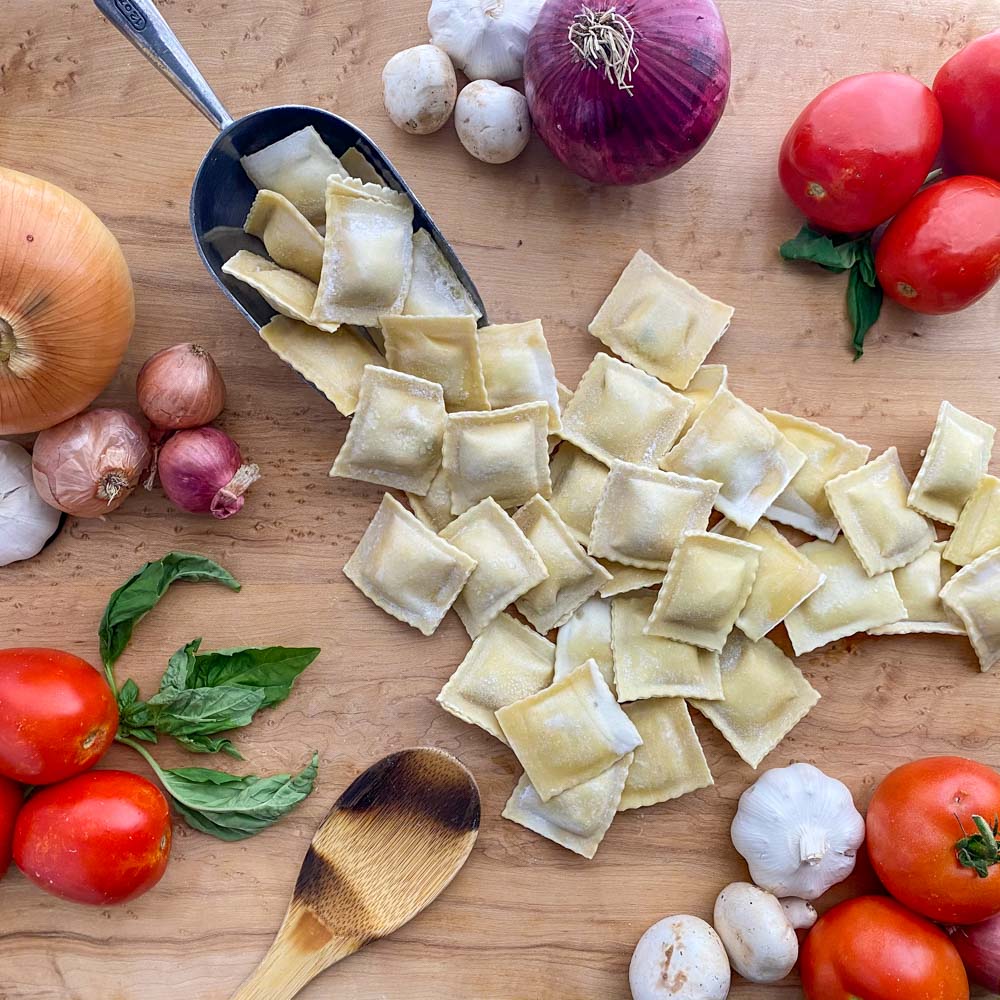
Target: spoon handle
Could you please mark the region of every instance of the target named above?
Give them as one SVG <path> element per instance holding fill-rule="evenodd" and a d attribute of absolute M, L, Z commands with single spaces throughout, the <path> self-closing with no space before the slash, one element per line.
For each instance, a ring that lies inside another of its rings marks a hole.
<path fill-rule="evenodd" d="M 233 120 L 172 31 L 151 0 L 93 0 L 98 9 L 144 56 L 220 130 L 231 124 Z"/>

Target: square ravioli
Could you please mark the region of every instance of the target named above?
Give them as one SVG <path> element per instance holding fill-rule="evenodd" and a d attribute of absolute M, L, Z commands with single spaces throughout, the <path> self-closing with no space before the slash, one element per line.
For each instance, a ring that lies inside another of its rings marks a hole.
<path fill-rule="evenodd" d="M 589 661 L 544 690 L 498 710 L 496 716 L 511 748 L 543 802 L 602 773 L 641 743 L 641 737 L 618 704 L 593 661 Z"/>
<path fill-rule="evenodd" d="M 611 579 L 601 585 L 599 592 L 600 597 L 608 598 L 646 588 L 658 588 L 662 582 L 663 574 L 660 570 L 648 570 L 616 563 L 610 560 L 600 559 L 600 563 L 611 575 Z"/>
<path fill-rule="evenodd" d="M 608 465 L 617 459 L 653 467 L 677 439 L 693 404 L 678 393 L 639 369 L 604 354 L 597 354 L 582 377 L 575 393 L 563 410 L 560 436 Z"/>
<path fill-rule="evenodd" d="M 630 752 L 602 773 L 543 802 L 525 774 L 520 779 L 503 810 L 502 816 L 588 859 L 592 859 L 615 816 L 633 757 Z"/>
<path fill-rule="evenodd" d="M 825 579 L 822 573 L 769 522 L 763 519 L 749 531 L 724 520 L 713 528 L 714 532 L 758 545 L 761 549 L 757 576 L 747 602 L 737 619 L 736 624 L 753 642 L 759 640 L 786 618 L 788 614 L 821 586 Z"/>
<path fill-rule="evenodd" d="M 858 469 L 868 461 L 871 449 L 819 424 L 799 417 L 764 408 L 764 415 L 807 459 L 782 493 L 777 497 L 766 512 L 767 517 L 829 542 L 835 541 L 840 531 L 840 525 L 831 508 L 825 492 L 825 484 L 839 475 Z"/>
<path fill-rule="evenodd" d="M 1000 546 L 1000 478 L 985 474 L 963 508 L 944 552 L 944 558 L 955 565 L 964 566 L 989 551 Z"/>
<path fill-rule="evenodd" d="M 726 365 L 720 364 L 703 365 L 694 375 L 683 393 L 684 397 L 692 402 L 692 409 L 681 432 L 681 437 L 688 431 L 693 423 L 715 397 L 720 390 L 726 388 L 728 383 L 728 369 Z"/>
<path fill-rule="evenodd" d="M 906 505 L 910 484 L 901 466 L 896 448 L 892 447 L 859 469 L 846 473 L 826 484 L 827 497 L 847 539 L 868 575 L 873 576 L 895 569 L 913 561 L 935 541 L 936 536 L 932 525 L 919 513 Z"/>
<path fill-rule="evenodd" d="M 805 462 L 805 456 L 756 410 L 723 388 L 718 391 L 684 437 L 659 463 L 663 470 L 722 483 L 714 505 L 722 514 L 741 527 L 751 528 L 782 492 Z"/>
<path fill-rule="evenodd" d="M 356 329 L 344 326 L 332 333 L 319 330 L 305 323 L 277 314 L 273 319 L 260 330 L 260 335 L 271 351 L 324 394 L 344 417 L 352 415 L 358 407 L 361 382 L 366 365 L 384 366 L 384 358 L 364 335 Z"/>
<path fill-rule="evenodd" d="M 412 234 L 412 276 L 402 311 L 402 315 L 443 316 L 473 315 L 478 321 L 482 313 L 432 237 L 426 230 L 420 229 Z"/>
<path fill-rule="evenodd" d="M 612 464 L 595 512 L 588 548 L 593 555 L 640 568 L 666 571 L 671 555 L 687 533 L 706 529 L 721 484 L 617 461 Z"/>
<path fill-rule="evenodd" d="M 594 516 L 609 470 L 605 464 L 568 442 L 562 442 L 556 449 L 550 461 L 550 473 L 552 488 L 551 503 L 575 538 L 584 546 L 588 545 Z"/>
<path fill-rule="evenodd" d="M 556 639 L 555 680 L 559 680 L 590 659 L 594 660 L 610 689 L 615 693 L 612 647 L 611 605 L 609 601 L 594 597 L 583 603 L 566 623 L 559 628 Z"/>
<path fill-rule="evenodd" d="M 475 316 L 468 315 L 455 317 L 383 316 L 381 322 L 387 363 L 390 367 L 440 384 L 443 389 L 446 406 L 449 411 L 468 411 L 489 410 L 480 355 Z"/>
<path fill-rule="evenodd" d="M 579 545 L 549 503 L 540 496 L 535 496 L 514 515 L 514 519 L 540 556 L 548 572 L 548 577 L 521 597 L 516 604 L 518 611 L 542 634 L 565 624 L 576 610 L 610 578 L 610 574 Z"/>
<path fill-rule="evenodd" d="M 941 598 L 946 607 L 961 619 L 979 660 L 982 672 L 990 671 L 1000 659 L 1000 548 L 987 553 L 961 569 L 946 583 L 941 592 Z"/>
<path fill-rule="evenodd" d="M 768 638 L 753 642 L 737 631 L 733 631 L 720 658 L 724 692 L 723 701 L 691 701 L 692 705 L 708 718 L 745 762 L 755 769 L 820 699 L 820 695 L 809 683 L 792 661 Z"/>
<path fill-rule="evenodd" d="M 813 541 L 800 546 L 799 551 L 827 577 L 822 585 L 786 617 L 785 625 L 796 655 L 800 655 L 847 636 L 896 622 L 907 617 L 907 612 L 890 571 L 870 578 L 846 539 L 840 536 L 836 542 Z"/>
<path fill-rule="evenodd" d="M 380 316 L 401 312 L 411 279 L 413 203 L 406 196 L 391 189 L 345 177 L 332 176 L 327 180 L 325 245 L 321 278 L 310 323 L 344 322 L 376 327 Z"/>
<path fill-rule="evenodd" d="M 330 471 L 330 475 L 354 479 L 420 494 L 426 493 L 440 466 L 446 416 L 442 391 L 439 385 L 410 375 L 367 364 L 361 380 L 358 405 L 344 442 Z"/>
<path fill-rule="evenodd" d="M 657 698 L 624 706 L 624 710 L 644 741 L 636 748 L 618 808 L 620 812 L 672 800 L 699 789 L 713 785 L 714 781 L 683 698 Z"/>
<path fill-rule="evenodd" d="M 941 558 L 946 544 L 942 542 L 936 542 L 925 552 L 910 564 L 892 571 L 894 582 L 908 613 L 906 618 L 901 621 L 867 630 L 873 635 L 887 635 L 921 633 L 932 633 L 964 636 L 965 632 L 957 617 L 947 610 L 939 597 L 943 585 L 957 572 L 957 567 Z"/>
<path fill-rule="evenodd" d="M 692 532 L 683 539 L 672 555 L 666 576 L 644 630 L 647 635 L 656 635 L 718 652 L 722 649 L 748 599 L 758 571 L 761 546 L 707 532 Z"/>
<path fill-rule="evenodd" d="M 375 516 L 362 537 L 357 548 L 344 567 L 344 573 L 370 600 L 389 614 L 426 635 L 432 635 L 461 591 L 476 565 L 474 560 L 432 532 L 390 495 L 386 493 Z"/>
<path fill-rule="evenodd" d="M 452 498 L 452 514 L 460 514 L 490 495 L 506 510 L 524 503 L 537 494 L 547 498 L 551 495 L 547 442 L 548 406 L 539 402 L 490 411 L 453 413 L 448 415 L 443 443 L 443 464 Z"/>
<path fill-rule="evenodd" d="M 538 554 L 514 521 L 492 498 L 487 498 L 461 515 L 440 532 L 441 537 L 477 561 L 477 565 L 454 605 L 455 610 L 473 640 L 509 605 L 548 576 L 548 571 Z"/>
<path fill-rule="evenodd" d="M 645 252 L 638 250 L 589 326 L 589 332 L 621 357 L 680 390 L 686 388 L 700 365 L 728 328 L 734 312 L 733 308 L 709 297 L 684 280 L 667 271 Z"/>
<path fill-rule="evenodd" d="M 720 699 L 723 695 L 718 654 L 692 645 L 645 633 L 644 628 L 653 610 L 655 595 L 641 593 L 621 595 L 612 600 L 612 643 L 616 688 L 620 702 L 657 698 L 697 697 L 709 700 Z"/>
<path fill-rule="evenodd" d="M 549 430 L 554 433 L 560 429 L 560 407 L 557 383 L 553 363 L 544 334 L 541 321 L 536 319 L 526 322 L 487 326 L 479 330 L 480 350 L 488 400 L 491 408 L 500 408 L 527 402 L 544 401 L 549 404 Z"/>
<path fill-rule="evenodd" d="M 908 505 L 930 518 L 951 525 L 956 523 L 966 503 L 987 471 L 996 429 L 945 401 L 941 404 L 929 447 L 908 496 Z"/>
<path fill-rule="evenodd" d="M 324 242 L 318 231 L 286 197 L 274 191 L 263 190 L 258 192 L 244 225 L 244 231 L 262 241 L 270 257 L 280 266 L 296 272 L 318 284 L 321 273 Z"/>
<path fill-rule="evenodd" d="M 452 497 L 447 482 L 447 476 L 442 464 L 425 494 L 407 493 L 407 499 L 416 516 L 437 534 L 455 519 L 451 511 Z"/>
<path fill-rule="evenodd" d="M 495 716 L 496 710 L 547 689 L 552 684 L 555 649 L 552 643 L 507 614 L 500 614 L 475 640 L 467 655 L 438 695 L 437 701 L 447 711 L 461 720 L 478 726 L 506 745 L 507 741 Z"/>

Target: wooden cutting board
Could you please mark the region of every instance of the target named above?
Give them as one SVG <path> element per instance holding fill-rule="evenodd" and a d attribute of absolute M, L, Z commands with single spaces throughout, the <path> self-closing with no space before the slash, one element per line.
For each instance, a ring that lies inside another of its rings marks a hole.
<path fill-rule="evenodd" d="M 277 827 L 241 844 L 224 844 L 178 824 L 171 864 L 159 888 L 125 907 L 101 911 L 59 902 L 12 873 L 0 885 L 0 999 L 5 1000 L 223 1000 L 257 963 L 278 924 L 311 833 L 340 790 L 373 759 L 407 745 L 431 744 L 454 752 L 474 771 L 483 793 L 483 831 L 468 865 L 438 902 L 395 936 L 353 957 L 307 989 L 302 996 L 431 1000 L 625 1000 L 631 948 L 647 925 L 673 911 L 708 916 L 719 888 L 747 874 L 727 835 L 737 798 L 755 776 L 702 719 L 696 720 L 717 784 L 674 803 L 628 813 L 617 820 L 592 863 L 498 817 L 520 770 L 507 748 L 438 708 L 433 699 L 469 645 L 455 617 L 428 640 L 373 608 L 340 573 L 382 495 L 377 487 L 326 477 L 348 425 L 319 394 L 279 363 L 217 291 L 195 254 L 187 223 L 188 185 L 212 134 L 208 125 L 82 0 L 4 0 L 0 14 L 0 162 L 56 181 L 91 204 L 121 240 L 137 283 L 138 329 L 125 364 L 102 402 L 132 407 L 135 372 L 150 352 L 185 339 L 209 346 L 227 377 L 230 401 L 222 422 L 264 472 L 241 515 L 223 523 L 176 514 L 159 494 L 139 494 L 107 521 L 73 521 L 40 559 L 0 571 L 0 644 L 60 646 L 97 662 L 96 628 L 106 598 L 140 563 L 181 547 L 220 559 L 245 584 L 241 595 L 209 587 L 176 588 L 140 627 L 118 670 L 150 690 L 172 650 L 199 634 L 209 649 L 244 644 L 320 645 L 325 651 L 288 700 L 238 738 L 249 773 L 300 768 L 315 747 L 323 760 L 315 795 Z M 737 309 L 734 325 L 710 360 L 728 363 L 732 388 L 752 404 L 801 413 L 881 450 L 894 443 L 912 476 L 943 397 L 993 423 L 1000 422 L 1000 291 L 954 318 L 923 319 L 888 307 L 861 363 L 852 362 L 843 310 L 844 279 L 782 264 L 776 248 L 801 222 L 778 189 L 774 167 L 780 138 L 801 106 L 827 83 L 866 70 L 904 69 L 929 82 L 944 58 L 1000 21 L 998 0 L 767 0 L 722 0 L 734 50 L 733 98 L 720 128 L 698 160 L 667 180 L 637 189 L 597 189 L 564 172 L 536 139 L 514 164 L 489 168 L 464 154 L 450 125 L 432 137 L 408 137 L 391 126 L 380 104 L 380 69 L 394 51 L 426 40 L 426 0 L 161 0 L 160 6 L 234 115 L 282 102 L 316 103 L 356 121 L 384 147 L 442 227 L 473 274 L 496 322 L 542 317 L 561 380 L 572 386 L 596 350 L 585 326 L 637 246 Z M 982 676 L 964 639 L 920 636 L 849 639 L 799 661 L 824 698 L 765 764 L 810 760 L 848 783 L 862 806 L 888 769 L 918 755 L 961 752 L 1000 766 L 996 713 L 1000 676 Z M 802 992 L 792 978 L 776 986 L 733 985 L 734 1000 L 792 1000 Z M 145 771 L 135 753 L 115 748 L 107 763 Z M 165 766 L 191 760 L 167 741 L 156 752 Z"/>

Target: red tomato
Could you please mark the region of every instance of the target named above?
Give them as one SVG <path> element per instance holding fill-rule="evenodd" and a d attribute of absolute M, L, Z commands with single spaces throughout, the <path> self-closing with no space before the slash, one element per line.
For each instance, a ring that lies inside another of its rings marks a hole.
<path fill-rule="evenodd" d="M 39 887 L 61 898 L 96 905 L 109 905 L 133 899 L 152 888 L 163 875 L 170 854 L 171 828 L 168 803 L 157 787 L 141 776 L 117 770 L 95 770 L 38 791 L 27 800 L 16 821 L 13 855 L 20 870 Z"/>
<path fill-rule="evenodd" d="M 23 788 L 6 778 L 0 776 L 0 879 L 4 876 L 10 864 L 13 835 L 16 817 L 23 803 Z"/>
<path fill-rule="evenodd" d="M 932 757 L 906 764 L 891 772 L 877 788 L 868 809 L 866 823 L 868 852 L 877 875 L 890 893 L 909 908 L 939 922 L 963 924 L 975 923 L 1000 912 L 1000 865 L 990 866 L 984 879 L 972 868 L 959 864 L 956 845 L 963 835 L 977 833 L 971 816 L 980 814 L 991 826 L 1000 812 L 1000 774 L 984 765 L 959 757 Z"/>
<path fill-rule="evenodd" d="M 933 89 L 944 117 L 944 146 L 948 161 L 958 172 L 984 175 L 1000 180 L 1000 31 L 995 31 L 973 41 L 944 64 L 935 78 Z"/>
<path fill-rule="evenodd" d="M 942 117 L 934 96 L 926 86 L 906 74 L 881 72 L 845 78 L 822 92 L 801 113 L 784 140 L 779 157 L 779 177 L 788 196 L 814 225 L 833 231 L 847 233 L 871 230 L 897 213 L 923 184 L 937 155 L 942 135 Z"/>
<path fill-rule="evenodd" d="M 968 978 L 958 952 L 943 932 L 889 898 L 875 896 L 863 896 L 843 902 L 823 915 L 808 934 L 800 954 L 802 982 L 806 1000 L 969 1000 Z"/>
<path fill-rule="evenodd" d="M 876 252 L 876 272 L 886 294 L 900 304 L 916 312 L 931 314 L 951 313 L 965 308 L 984 296 L 1000 277 L 1000 184 L 987 178 L 964 176 L 944 180 L 922 191 L 899 213 L 886 230 Z"/>
<path fill-rule="evenodd" d="M 0 650 L 0 774 L 29 785 L 53 783 L 88 769 L 102 756 L 114 738 L 118 723 L 117 703 L 103 676 L 85 661 L 71 654 L 44 648 L 14 648 Z"/>

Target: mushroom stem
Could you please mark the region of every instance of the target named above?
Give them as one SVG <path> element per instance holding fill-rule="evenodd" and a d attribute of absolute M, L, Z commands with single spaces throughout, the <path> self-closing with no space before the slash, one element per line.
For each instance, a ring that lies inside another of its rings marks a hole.
<path fill-rule="evenodd" d="M 817 826 L 803 826 L 799 832 L 799 854 L 801 862 L 810 865 L 816 865 L 821 861 L 827 852 L 828 845 L 826 831 Z"/>
<path fill-rule="evenodd" d="M 790 925 L 796 929 L 809 929 L 815 924 L 818 918 L 818 914 L 814 906 L 807 901 L 796 897 L 790 897 L 779 900 L 783 911 Z"/>

